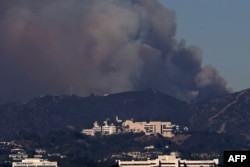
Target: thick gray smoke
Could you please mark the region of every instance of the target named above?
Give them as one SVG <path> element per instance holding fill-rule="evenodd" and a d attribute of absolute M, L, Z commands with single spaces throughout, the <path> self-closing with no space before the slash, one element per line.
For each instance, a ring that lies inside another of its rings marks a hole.
<path fill-rule="evenodd" d="M 187 101 L 207 98 L 227 93 L 231 90 L 227 88 L 226 82 L 212 66 L 202 67 L 201 50 L 194 46 L 185 46 L 185 41 L 176 41 L 175 36 L 176 30 L 175 13 L 162 6 L 159 2 L 150 0 L 76 0 L 72 1 L 66 0 L 47 0 L 37 1 L 29 0 L 11 1 L 1 1 L 0 15 L 0 103 L 29 98 L 43 94 L 74 94 L 84 96 L 93 93 L 105 94 L 133 90 L 141 90 L 149 88 L 153 88 Z"/>

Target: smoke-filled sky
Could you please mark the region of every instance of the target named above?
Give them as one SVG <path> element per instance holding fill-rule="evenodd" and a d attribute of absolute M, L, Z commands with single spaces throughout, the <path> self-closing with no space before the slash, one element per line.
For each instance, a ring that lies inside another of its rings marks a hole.
<path fill-rule="evenodd" d="M 203 64 L 212 64 L 227 81 L 234 91 L 240 91 L 244 89 L 250 88 L 250 79 L 249 75 L 250 67 L 249 63 L 250 59 L 249 55 L 250 51 L 249 43 L 250 39 L 250 22 L 249 20 L 250 12 L 249 8 L 250 4 L 250 0 L 242 0 L 238 1 L 232 0 L 206 1 L 195 0 L 183 1 L 159 0 L 162 4 L 175 11 L 176 15 L 177 28 L 176 33 L 176 38 L 181 39 L 183 37 L 188 45 L 195 44 L 202 48 Z"/>
<path fill-rule="evenodd" d="M 177 28 L 176 13 L 158 1 L 146 0 L 76 0 L 72 1 L 64 0 L 46 0 L 40 1 L 29 0 L 11 1 L 5 0 L 1 1 L 0 14 L 0 103 L 27 99 L 46 94 L 74 94 L 82 96 L 86 96 L 92 93 L 103 94 L 134 90 L 141 90 L 152 88 L 169 94 L 183 100 L 201 100 L 231 92 L 226 81 L 212 65 L 202 65 L 202 49 L 194 45 L 187 45 L 185 40 L 176 39 Z"/>

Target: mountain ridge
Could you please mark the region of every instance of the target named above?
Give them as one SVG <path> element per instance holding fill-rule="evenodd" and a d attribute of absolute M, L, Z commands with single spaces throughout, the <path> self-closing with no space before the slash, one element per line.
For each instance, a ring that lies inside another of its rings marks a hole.
<path fill-rule="evenodd" d="M 1 119 L 0 126 L 1 133 L 0 140 L 14 139 L 24 132 L 35 133 L 43 135 L 56 131 L 65 131 L 72 130 L 78 132 L 83 128 L 91 128 L 93 121 L 103 121 L 106 119 L 114 120 L 116 116 L 124 120 L 132 118 L 137 121 L 170 121 L 174 124 L 189 126 L 191 137 L 182 142 L 184 146 L 188 148 L 197 144 L 197 139 L 202 145 L 205 142 L 200 139 L 205 139 L 207 135 L 223 143 L 223 135 L 230 136 L 233 140 L 240 136 L 245 142 L 237 143 L 239 148 L 249 148 L 249 146 L 242 143 L 249 142 L 250 100 L 250 88 L 242 91 L 214 98 L 203 102 L 190 104 L 172 97 L 163 93 L 153 90 L 124 92 L 113 94 L 100 96 L 96 95 L 91 95 L 87 97 L 79 97 L 74 95 L 68 96 L 54 96 L 48 95 L 35 98 L 24 103 L 5 104 L 0 106 L 0 115 Z"/>
<path fill-rule="evenodd" d="M 158 119 L 165 115 L 164 112 L 160 112 L 160 110 L 167 110 L 172 113 L 180 110 L 186 107 L 186 103 L 178 101 L 178 100 L 162 93 L 150 91 L 141 92 L 129 92 L 114 94 L 106 96 L 101 96 L 91 95 L 87 97 L 69 96 L 52 96 L 50 95 L 38 97 L 30 100 L 24 103 L 18 103 L 2 105 L 0 107 L 0 115 L 3 120 L 1 123 L 0 130 L 5 133 L 16 133 L 20 130 L 27 130 L 29 131 L 36 130 L 42 133 L 53 129 L 56 130 L 65 130 L 69 125 L 79 131 L 80 129 L 91 125 L 96 120 L 100 121 L 109 118 L 114 118 L 118 116 L 124 119 L 128 119 L 133 118 L 139 120 L 150 119 Z M 171 118 L 173 121 L 178 119 L 181 115 L 177 115 Z M 172 105 L 166 105 L 168 100 Z M 159 114 L 154 114 L 155 110 Z M 7 134 L 2 136 L 8 136 Z"/>

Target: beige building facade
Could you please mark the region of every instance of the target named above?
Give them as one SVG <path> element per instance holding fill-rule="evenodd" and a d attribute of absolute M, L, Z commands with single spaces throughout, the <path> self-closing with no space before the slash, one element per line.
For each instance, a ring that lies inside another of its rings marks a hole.
<path fill-rule="evenodd" d="M 29 158 L 25 159 L 20 162 L 12 162 L 12 167 L 58 167 L 57 162 L 53 162 L 41 159 L 33 158 Z"/>
<path fill-rule="evenodd" d="M 169 137 L 170 138 L 174 136 L 173 131 L 173 130 L 175 126 L 170 122 L 153 121 L 149 122 L 134 122 L 131 120 L 126 120 L 123 124 L 123 126 L 129 128 L 129 130 L 136 133 L 137 132 L 144 132 L 146 136 L 147 135 L 153 135 L 160 134 L 165 137 Z"/>
<path fill-rule="evenodd" d="M 174 155 L 161 155 L 163 156 L 158 156 L 158 158 L 157 159 L 141 161 L 133 161 L 135 160 L 129 161 L 124 161 L 118 160 L 117 163 L 119 167 L 202 167 L 214 167 L 218 166 L 219 162 L 219 160 L 218 159 L 208 160 L 182 160 Z"/>

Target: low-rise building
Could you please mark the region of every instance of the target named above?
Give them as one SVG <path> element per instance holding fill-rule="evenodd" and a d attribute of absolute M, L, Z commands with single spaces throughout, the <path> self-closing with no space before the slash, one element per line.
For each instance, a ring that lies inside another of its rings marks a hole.
<path fill-rule="evenodd" d="M 162 155 L 160 156 L 157 157 L 159 158 L 150 160 L 150 159 L 142 161 L 133 161 L 135 160 L 129 161 L 124 161 L 118 160 L 117 163 L 119 167 L 159 167 L 201 167 L 199 166 L 206 167 L 213 167 L 218 166 L 219 162 L 219 160 L 218 159 L 208 160 L 183 160 L 179 158 L 178 158 L 174 155 Z"/>
<path fill-rule="evenodd" d="M 108 125 L 106 120 L 104 123 L 104 126 L 102 126 L 102 135 L 109 135 L 116 134 L 116 126 L 112 125 L 114 124 Z"/>
<path fill-rule="evenodd" d="M 170 138 L 174 136 L 175 133 L 182 132 L 182 128 L 180 131 L 180 127 L 178 125 L 174 125 L 170 122 L 153 121 L 147 122 L 146 121 L 142 122 L 135 122 L 132 120 L 125 120 L 123 123 L 122 122 L 123 121 L 118 119 L 118 116 L 116 116 L 116 123 L 120 124 L 121 122 L 122 124 L 122 127 L 119 126 L 121 125 L 115 126 L 113 123 L 109 125 L 105 120 L 103 126 L 99 126 L 96 120 L 94 124 L 93 128 L 89 129 L 84 129 L 83 128 L 82 133 L 90 136 L 94 136 L 98 133 L 104 135 L 110 135 L 118 133 L 122 133 L 130 132 L 137 133 L 144 132 L 146 136 L 147 135 L 154 135 L 161 134 L 162 136 Z M 183 131 L 188 131 L 188 130 L 187 126 Z"/>
<path fill-rule="evenodd" d="M 58 167 L 57 162 L 53 162 L 41 159 L 33 158 L 28 158 L 26 159 L 25 159 L 20 162 L 12 162 L 12 167 L 40 167 L 44 166 L 45 167 Z"/>
<path fill-rule="evenodd" d="M 83 129 L 81 133 L 82 133 L 89 136 L 94 136 L 95 135 L 95 131 L 92 129 Z"/>
<path fill-rule="evenodd" d="M 95 136 L 96 133 L 101 133 L 102 131 L 101 126 L 99 126 L 97 121 L 96 120 L 93 124 L 93 128 L 91 129 L 83 129 L 82 132 L 84 134 L 92 136 Z"/>
<path fill-rule="evenodd" d="M 46 150 L 44 149 L 35 149 L 35 153 L 38 154 L 45 154 L 46 152 Z"/>
<path fill-rule="evenodd" d="M 25 149 L 17 148 L 13 148 L 15 149 L 11 149 L 11 154 L 9 154 L 9 158 L 16 161 L 17 160 L 22 160 L 26 158 L 28 158 L 28 156 L 24 150 Z"/>
<path fill-rule="evenodd" d="M 144 132 L 146 136 L 147 135 L 153 135 L 160 134 L 165 137 L 169 137 L 170 138 L 174 136 L 173 131 L 173 130 L 175 126 L 174 124 L 173 126 L 171 122 L 168 122 L 155 121 L 147 122 L 135 122 L 131 120 L 126 120 L 123 124 L 123 126 L 128 128 L 131 131 L 136 133 L 137 132 Z"/>
<path fill-rule="evenodd" d="M 16 154 L 9 154 L 9 158 L 13 160 L 21 160 L 29 157 L 28 156 L 28 155 L 24 153 L 18 153 Z"/>
<path fill-rule="evenodd" d="M 155 148 L 154 145 L 148 145 L 150 146 L 146 146 L 145 145 L 144 150 L 151 150 Z"/>
<path fill-rule="evenodd" d="M 104 135 L 109 135 L 116 134 L 117 132 L 117 127 L 114 125 L 113 124 L 109 125 L 108 125 L 107 121 L 104 121 L 104 125 L 103 126 L 99 126 L 96 120 L 93 125 L 93 128 L 91 129 L 84 129 L 83 128 L 82 133 L 90 136 L 94 136 L 98 133 Z"/>
<path fill-rule="evenodd" d="M 142 132 L 144 131 L 144 124 L 148 123 L 146 122 L 135 122 L 131 120 L 125 120 L 127 121 L 123 122 L 123 127 L 126 128 L 135 133 Z"/>

